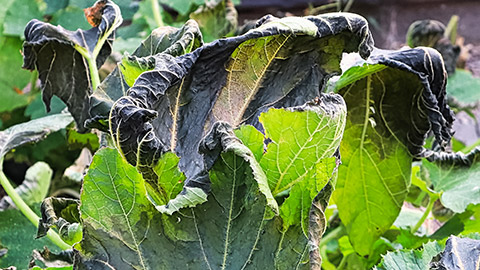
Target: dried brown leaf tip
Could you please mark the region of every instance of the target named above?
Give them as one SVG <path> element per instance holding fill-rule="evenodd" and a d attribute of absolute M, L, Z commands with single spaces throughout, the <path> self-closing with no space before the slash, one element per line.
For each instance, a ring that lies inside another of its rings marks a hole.
<path fill-rule="evenodd" d="M 103 10 L 107 3 L 107 1 L 97 1 L 94 6 L 84 9 L 84 13 L 87 20 L 92 27 L 97 27 L 100 23 L 102 19 Z"/>

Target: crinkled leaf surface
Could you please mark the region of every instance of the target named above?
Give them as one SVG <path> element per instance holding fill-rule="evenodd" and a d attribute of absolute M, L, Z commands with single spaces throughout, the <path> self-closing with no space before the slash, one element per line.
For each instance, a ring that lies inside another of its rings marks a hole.
<path fill-rule="evenodd" d="M 429 265 L 431 260 L 438 254 L 442 251 L 443 247 L 436 242 L 429 242 L 424 244 L 422 250 L 403 250 L 392 252 L 387 253 L 383 258 L 381 266 L 375 269 L 401 270 L 425 270 L 429 269 Z"/>
<path fill-rule="evenodd" d="M 371 251 L 372 246 L 379 236 L 391 226 L 397 217 L 407 193 L 410 180 L 412 156 L 419 157 L 429 155 L 429 151 L 422 146 L 428 132 L 432 130 L 440 145 L 445 146 L 452 134 L 451 125 L 454 117 L 446 104 L 445 93 L 445 80 L 446 74 L 440 56 L 436 51 L 426 48 L 420 48 L 372 56 L 370 64 L 348 70 L 337 83 L 337 90 L 344 98 L 349 109 L 344 137 L 341 144 L 342 164 L 339 169 L 339 177 L 335 194 L 340 217 L 347 228 L 352 244 L 356 251 L 362 255 L 368 255 Z"/>
<path fill-rule="evenodd" d="M 24 68 L 30 70 L 38 70 L 43 92 L 43 99 L 48 111 L 50 107 L 50 101 L 53 95 L 60 97 L 67 105 L 76 122 L 79 129 L 83 130 L 88 108 L 88 97 L 93 91 L 90 78 L 87 60 L 81 54 L 88 55 L 99 68 L 110 54 L 113 40 L 113 31 L 123 22 L 118 6 L 109 0 L 99 0 L 96 4 L 103 7 L 100 10 L 101 19 L 96 26 L 88 30 L 69 31 L 60 26 L 56 26 L 36 20 L 29 21 L 25 29 L 25 41 L 23 50 L 24 58 Z"/>
<path fill-rule="evenodd" d="M 35 239 L 36 231 L 35 226 L 18 210 L 14 209 L 10 209 L 5 211 L 0 211 L 0 232 L 0 250 L 4 248 L 6 249 L 7 253 L 0 257 L 0 268 L 6 268 L 11 266 L 15 266 L 19 269 L 28 269 L 29 262 L 31 258 L 32 252 L 35 249 L 42 249 L 45 245 L 54 252 L 60 251 L 57 246 L 53 244 L 48 238 L 39 239 Z"/>
<path fill-rule="evenodd" d="M 476 240 L 468 238 L 460 238 L 452 235 L 446 242 L 445 249 L 442 253 L 435 257 L 431 264 L 431 269 L 448 269 L 471 270 L 478 269 L 480 265 L 480 240 Z"/>
<path fill-rule="evenodd" d="M 89 112 L 91 120 L 96 126 L 100 125 L 97 121 L 107 119 L 114 102 L 121 97 L 126 95 L 128 88 L 133 85 L 138 76 L 145 71 L 154 69 L 155 63 L 153 56 L 159 53 L 164 53 L 176 56 L 191 52 L 203 44 L 201 33 L 197 23 L 192 20 L 188 20 L 182 28 L 178 28 L 167 26 L 158 28 L 152 31 L 149 37 L 143 41 L 139 47 L 131 55 L 126 55 L 123 59 L 102 83 L 90 98 L 90 105 L 91 107 Z M 109 128 L 104 126 L 102 129 Z"/>
<path fill-rule="evenodd" d="M 3 158 L 4 155 L 11 150 L 17 147 L 27 143 L 39 141 L 47 135 L 64 128 L 72 122 L 73 120 L 72 116 L 68 113 L 64 113 L 58 114 L 40 118 L 24 123 L 13 126 L 5 130 L 0 132 L 0 158 Z"/>
<path fill-rule="evenodd" d="M 187 185 L 206 188 L 207 177 L 203 160 L 197 149 L 200 140 L 213 123 L 220 120 L 228 122 L 235 127 L 243 123 L 255 125 L 259 130 L 258 115 L 272 107 L 280 107 L 299 106 L 319 95 L 325 79 L 335 73 L 340 72 L 339 63 L 342 52 L 359 51 L 363 57 L 367 57 L 372 47 L 372 40 L 365 20 L 357 15 L 345 14 L 328 14 L 316 17 L 292 18 L 277 19 L 268 17 L 259 22 L 259 27 L 237 37 L 221 39 L 205 45 L 191 53 L 175 58 L 166 54 L 155 55 L 155 68 L 140 75 L 126 97 L 119 99 L 113 109 L 111 118 L 112 130 L 118 144 L 129 161 L 137 165 L 147 178 L 152 177 L 151 165 L 166 151 L 173 151 L 180 157 L 179 168 L 185 173 Z"/>
<path fill-rule="evenodd" d="M 53 172 L 47 163 L 43 162 L 37 162 L 29 168 L 26 172 L 25 178 L 21 185 L 17 186 L 15 190 L 20 197 L 22 198 L 24 202 L 30 205 L 41 203 L 48 193 Z M 0 200 L 0 210 L 4 210 L 10 206 L 14 206 L 13 202 L 7 195 Z"/>
<path fill-rule="evenodd" d="M 430 157 L 431 162 L 427 160 L 422 160 L 422 169 L 425 169 L 429 179 L 433 185 L 433 189 L 438 192 L 442 192 L 440 199 L 444 206 L 458 213 L 464 212 L 469 204 L 480 204 L 480 148 L 476 148 L 467 154 L 460 153 L 440 154 L 438 157 L 434 156 Z"/>
<path fill-rule="evenodd" d="M 280 233 L 281 222 L 278 217 L 271 220 L 263 219 L 269 210 L 268 199 L 260 187 L 261 181 L 252 171 L 256 170 L 249 162 L 253 162 L 254 157 L 250 150 L 241 144 L 227 124 L 217 124 L 204 142 L 203 148 L 208 161 L 213 163 L 210 171 L 212 183 L 208 201 L 191 209 L 184 209 L 170 216 L 164 215 L 154 209 L 147 197 L 141 176 L 115 149 L 103 149 L 98 151 L 84 181 L 80 210 L 84 226 L 84 238 L 75 260 L 77 269 L 86 269 L 90 267 L 97 269 L 108 269 L 112 267 L 126 269 L 176 269 L 180 268 L 197 269 L 259 269 L 257 267 L 283 269 L 308 269 L 309 245 L 299 226 L 292 226 L 285 233 Z M 225 150 L 216 161 L 207 158 L 222 150 Z M 267 185 L 265 175 L 262 184 Z M 319 214 L 316 207 L 312 212 Z"/>
<path fill-rule="evenodd" d="M 216 39 L 221 38 L 237 29 L 237 20 L 238 14 L 231 0 L 217 0 L 210 2 L 206 2 L 190 15 L 191 18 L 198 22 L 205 41 L 210 42 Z"/>

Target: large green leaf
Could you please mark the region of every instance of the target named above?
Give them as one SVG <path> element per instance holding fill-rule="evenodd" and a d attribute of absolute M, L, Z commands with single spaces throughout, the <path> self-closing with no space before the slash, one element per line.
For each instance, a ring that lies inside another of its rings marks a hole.
<path fill-rule="evenodd" d="M 189 16 L 199 24 L 203 37 L 206 42 L 210 42 L 216 39 L 221 38 L 236 30 L 237 26 L 237 12 L 231 0 L 217 0 L 211 2 L 207 1 Z"/>
<path fill-rule="evenodd" d="M 41 203 L 48 193 L 53 172 L 47 163 L 41 162 L 37 162 L 26 171 L 25 178 L 21 185 L 17 186 L 15 189 L 16 193 L 22 198 L 24 202 L 30 205 Z M 14 206 L 13 202 L 7 195 L 0 200 L 0 210 L 4 210 L 10 206 Z"/>
<path fill-rule="evenodd" d="M 56 252 L 60 251 L 48 238 L 39 239 L 35 239 L 36 231 L 35 226 L 18 210 L 14 209 L 10 209 L 5 211 L 0 211 L 0 238 L 0 253 L 5 248 L 6 254 L 0 256 L 0 268 L 6 268 L 14 265 L 18 269 L 28 269 L 33 249 L 41 249 L 46 245 L 51 251 Z"/>
<path fill-rule="evenodd" d="M 422 250 L 403 250 L 392 252 L 387 253 L 383 258 L 381 266 L 375 269 L 398 270 L 425 270 L 430 269 L 430 261 L 438 254 L 442 251 L 443 247 L 436 242 L 429 242 L 424 244 Z"/>
<path fill-rule="evenodd" d="M 469 204 L 480 204 L 480 148 L 477 147 L 468 154 L 459 153 L 441 154 L 438 156 L 430 156 L 430 161 L 426 160 L 422 160 L 422 169 L 424 169 L 428 178 L 432 184 L 435 191 L 442 192 L 440 199 L 444 206 L 458 213 L 464 212 Z"/>
<path fill-rule="evenodd" d="M 258 176 L 260 166 L 253 166 L 254 156 L 235 136 L 228 124 L 218 123 L 203 142 L 207 163 L 211 165 L 210 176 L 212 183 L 208 201 L 191 209 L 184 209 L 170 216 L 164 215 L 154 209 L 148 201 L 141 175 L 114 149 L 103 149 L 98 151 L 84 180 L 80 209 L 84 227 L 84 237 L 76 254 L 75 266 L 79 269 L 106 269 L 110 267 L 126 269 L 256 269 L 260 268 L 275 269 L 309 269 L 309 253 L 317 252 L 318 239 L 323 231 L 322 214 L 326 204 L 325 198 L 320 195 L 315 201 L 311 211 L 313 233 L 308 240 L 302 232 L 300 226 L 292 226 L 286 231 L 281 232 L 281 222 L 277 216 L 268 220 L 264 218 L 270 216 L 269 195 L 262 191 L 261 185 L 267 188 L 266 177 Z M 209 158 L 216 156 L 219 151 L 223 152 L 220 158 L 214 160 Z M 318 253 L 313 258 L 319 262 Z M 317 263 L 313 269 L 320 269 Z"/>
<path fill-rule="evenodd" d="M 63 113 L 61 114 L 51 115 L 13 126 L 5 130 L 0 132 L 0 158 L 4 158 L 2 157 L 11 150 L 26 143 L 35 142 L 40 140 L 49 134 L 64 128 L 70 124 L 73 120 L 72 116 L 68 113 Z"/>
<path fill-rule="evenodd" d="M 372 49 L 372 40 L 365 20 L 359 16 L 345 13 L 300 18 L 294 17 L 279 19 L 271 17 L 263 18 L 258 27 L 240 36 L 218 40 L 204 45 L 191 53 L 174 58 L 166 54 L 155 55 L 155 68 L 140 75 L 133 86 L 128 91 L 128 95 L 118 100 L 112 111 L 110 121 L 114 138 L 129 162 L 137 165 L 147 178 L 154 177 L 151 167 L 164 152 L 171 151 L 180 157 L 179 168 L 187 177 L 186 184 L 208 189 L 208 177 L 202 157 L 197 151 L 200 140 L 216 121 L 225 121 L 236 127 L 241 124 L 250 124 L 261 130 L 258 116 L 272 107 L 278 108 L 299 106 L 319 96 L 325 79 L 340 71 L 339 61 L 343 52 L 359 51 L 363 57 L 367 57 Z"/>
<path fill-rule="evenodd" d="M 265 137 L 272 141 L 268 144 L 266 152 L 259 162 L 267 176 L 269 185 L 274 196 L 281 194 L 289 194 L 281 208 L 281 215 L 286 229 L 291 225 L 301 224 L 306 236 L 308 229 L 308 214 L 313 199 L 334 175 L 337 167 L 337 160 L 334 156 L 340 144 L 345 126 L 346 108 L 344 103 L 339 95 L 322 95 L 317 106 L 311 104 L 290 110 L 280 109 L 273 109 L 261 115 L 259 120 L 265 131 Z"/>
<path fill-rule="evenodd" d="M 344 137 L 341 144 L 342 165 L 339 169 L 339 176 L 335 195 L 340 217 L 347 228 L 352 244 L 356 251 L 362 255 L 368 255 L 372 250 L 373 243 L 392 225 L 398 215 L 410 184 L 411 164 L 413 156 L 422 157 L 430 153 L 422 147 L 428 131 L 432 130 L 441 146 L 445 146 L 452 134 L 451 125 L 453 118 L 445 99 L 445 80 L 446 74 L 438 52 L 426 48 L 422 48 L 377 55 L 373 57 L 371 63 L 348 70 L 337 82 L 337 90 L 344 98 L 349 109 Z M 427 63 L 424 59 L 431 59 Z"/>
<path fill-rule="evenodd" d="M 25 29 L 25 42 L 23 46 L 24 62 L 23 68 L 30 70 L 38 70 L 43 92 L 43 100 L 49 112 L 50 106 L 50 101 L 53 95 L 56 95 L 65 102 L 74 118 L 79 129 L 83 130 L 88 108 L 88 97 L 92 92 L 92 81 L 96 75 L 92 70 L 100 67 L 110 54 L 115 29 L 122 23 L 122 19 L 119 8 L 111 1 L 98 1 L 93 9 L 93 17 L 102 19 L 92 19 L 96 26 L 88 30 L 69 31 L 59 26 L 55 26 L 36 20 L 30 20 Z"/>

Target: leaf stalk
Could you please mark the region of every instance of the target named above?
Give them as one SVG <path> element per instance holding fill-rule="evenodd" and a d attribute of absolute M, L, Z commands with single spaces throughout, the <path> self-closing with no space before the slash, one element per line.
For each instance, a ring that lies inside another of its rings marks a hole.
<path fill-rule="evenodd" d="M 17 207 L 28 220 L 33 223 L 34 226 L 38 228 L 40 218 L 33 211 L 23 200 L 18 194 L 10 183 L 6 176 L 3 172 L 3 169 L 0 169 L 0 183 L 3 188 L 7 194 L 12 200 Z M 71 249 L 71 246 L 64 242 L 56 232 L 50 229 L 47 233 L 47 237 L 56 245 L 63 250 Z M 0 159 L 0 168 L 2 167 L 3 159 Z"/>

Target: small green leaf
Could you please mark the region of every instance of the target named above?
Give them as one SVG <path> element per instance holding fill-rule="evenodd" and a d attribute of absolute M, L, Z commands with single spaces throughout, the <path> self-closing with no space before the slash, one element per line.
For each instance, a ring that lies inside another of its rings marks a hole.
<path fill-rule="evenodd" d="M 190 18 L 194 19 L 199 25 L 205 42 L 210 42 L 223 37 L 237 29 L 237 12 L 231 0 L 221 0 L 219 1 L 207 1 L 191 14 L 190 12 Z"/>

